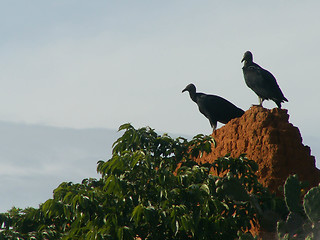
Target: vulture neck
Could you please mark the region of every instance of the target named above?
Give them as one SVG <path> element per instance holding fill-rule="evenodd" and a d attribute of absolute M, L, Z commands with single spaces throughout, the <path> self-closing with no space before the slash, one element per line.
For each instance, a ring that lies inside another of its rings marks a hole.
<path fill-rule="evenodd" d="M 189 91 L 190 98 L 195 102 L 197 102 L 197 95 L 195 91 Z"/>
<path fill-rule="evenodd" d="M 253 63 L 253 61 L 251 60 L 245 60 L 244 63 L 244 67 L 247 67 L 252 65 Z"/>

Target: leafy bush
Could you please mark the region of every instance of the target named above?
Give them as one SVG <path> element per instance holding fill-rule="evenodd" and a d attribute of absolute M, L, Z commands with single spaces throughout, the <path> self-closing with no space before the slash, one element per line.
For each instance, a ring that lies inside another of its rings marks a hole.
<path fill-rule="evenodd" d="M 248 231 L 259 221 L 263 221 L 275 226 L 277 218 L 271 220 L 266 217 L 266 212 L 283 206 L 258 183 L 255 172 L 258 168 L 256 163 L 242 155 L 237 158 L 226 156 L 211 163 L 199 164 L 194 159 L 211 151 L 214 141 L 211 136 L 197 135 L 190 141 L 184 138 L 173 139 L 166 135 L 161 136 L 149 127 L 136 129 L 129 124 L 124 124 L 120 128 L 125 133 L 114 143 L 111 160 L 105 161 L 99 161 L 97 171 L 102 175 L 100 179 L 86 179 L 78 184 L 63 182 L 54 192 L 53 199 L 49 199 L 37 209 L 30 208 L 25 210 L 15 209 L 0 215 L 0 222 L 1 226 L 0 235 L 1 239 L 179 239 L 254 239 Z M 211 175 L 212 170 L 216 172 L 218 176 Z"/>

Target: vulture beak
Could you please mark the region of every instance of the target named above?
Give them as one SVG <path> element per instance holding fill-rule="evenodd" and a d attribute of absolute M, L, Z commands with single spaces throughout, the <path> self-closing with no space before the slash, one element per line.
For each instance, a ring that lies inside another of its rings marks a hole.
<path fill-rule="evenodd" d="M 188 90 L 186 89 L 188 88 L 186 88 L 182 90 L 182 93 Z"/>

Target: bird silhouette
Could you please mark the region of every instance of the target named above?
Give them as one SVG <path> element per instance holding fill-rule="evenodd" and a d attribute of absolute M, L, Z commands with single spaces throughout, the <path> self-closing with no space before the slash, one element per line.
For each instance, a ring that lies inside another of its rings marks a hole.
<path fill-rule="evenodd" d="M 244 78 L 247 86 L 253 90 L 258 96 L 259 100 L 259 106 L 262 106 L 263 100 L 270 100 L 274 101 L 279 108 L 281 108 L 281 103 L 286 101 L 288 101 L 284 96 L 274 76 L 268 71 L 264 69 L 257 64 L 253 62 L 253 57 L 252 52 L 248 51 L 244 53 L 243 60 L 240 62 L 244 62 L 243 71 Z"/>
<path fill-rule="evenodd" d="M 223 123 L 225 124 L 231 120 L 235 118 L 240 117 L 244 114 L 244 111 L 233 104 L 227 100 L 221 97 L 214 95 L 210 95 L 202 93 L 197 93 L 196 88 L 194 84 L 188 84 L 182 92 L 188 91 L 191 99 L 197 104 L 200 112 L 206 117 L 207 117 L 214 132 L 217 126 L 217 122 Z"/>

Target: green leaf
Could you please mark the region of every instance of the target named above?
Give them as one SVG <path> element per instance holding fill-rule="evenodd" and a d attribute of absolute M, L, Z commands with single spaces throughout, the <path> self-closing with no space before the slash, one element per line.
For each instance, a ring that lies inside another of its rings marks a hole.
<path fill-rule="evenodd" d="M 133 211 L 131 216 L 131 220 L 134 220 L 136 226 L 138 225 L 144 212 L 144 207 L 140 204 L 136 206 Z"/>
<path fill-rule="evenodd" d="M 309 190 L 305 196 L 304 195 L 303 205 L 305 212 L 309 219 L 313 224 L 319 224 L 320 220 L 320 185 L 318 186 L 313 188 Z"/>
<path fill-rule="evenodd" d="M 119 240 L 123 240 L 123 227 L 118 227 L 117 234 L 117 236 Z"/>
<path fill-rule="evenodd" d="M 118 131 L 126 130 L 131 129 L 133 128 L 131 124 L 129 123 L 124 123 L 126 124 L 122 124 L 119 128 Z"/>
<path fill-rule="evenodd" d="M 236 201 L 247 201 L 249 200 L 249 196 L 245 188 L 240 182 L 238 179 L 234 178 L 228 178 L 230 179 L 225 179 L 227 180 L 223 182 L 222 187 L 221 187 L 225 195 L 229 198 Z"/>
<path fill-rule="evenodd" d="M 303 211 L 303 209 L 301 203 L 301 189 L 300 182 L 297 176 L 298 175 L 292 175 L 288 177 L 284 185 L 284 192 L 286 204 L 290 212 L 302 213 Z"/>
<path fill-rule="evenodd" d="M 202 184 L 200 188 L 201 190 L 205 192 L 209 195 L 210 194 L 210 190 L 207 184 Z"/>

